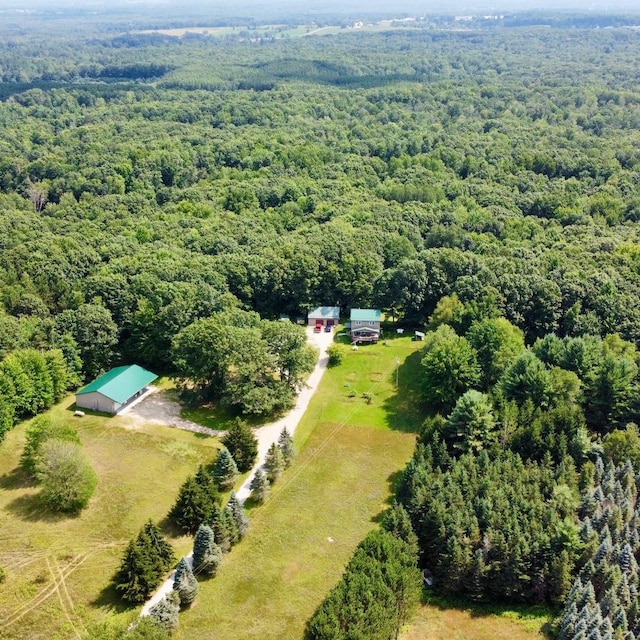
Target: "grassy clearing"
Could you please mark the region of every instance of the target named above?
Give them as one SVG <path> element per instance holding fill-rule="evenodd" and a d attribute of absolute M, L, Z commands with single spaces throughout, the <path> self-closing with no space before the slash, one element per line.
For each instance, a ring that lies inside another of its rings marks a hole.
<path fill-rule="evenodd" d="M 339 578 L 354 549 L 389 502 L 395 484 L 414 447 L 414 433 L 422 422 L 415 407 L 421 344 L 396 335 L 382 343 L 347 352 L 342 366 L 328 371 L 295 434 L 300 456 L 275 486 L 266 505 L 250 509 L 252 525 L 246 539 L 227 556 L 216 579 L 201 582 L 200 595 L 192 608 L 182 613 L 176 640 L 219 638 L 301 638 L 306 621 Z M 121 606 L 108 586 L 126 544 L 148 518 L 161 522 L 175 499 L 180 483 L 201 463 L 214 458 L 218 440 L 129 419 L 89 415 L 73 419 L 71 398 L 54 410 L 72 419 L 101 481 L 88 509 L 77 518 L 59 518 L 39 512 L 36 490 L 17 468 L 26 425 L 15 428 L 0 447 L 0 565 L 8 571 L 7 580 L 0 587 L 0 640 L 23 638 L 57 640 L 76 638 L 92 621 L 108 615 L 128 620 L 138 612 Z M 536 614 L 530 619 L 519 613 L 445 603 L 433 598 L 422 607 L 403 640 L 465 638 L 476 640 L 495 638 L 536 638 L 545 618 Z M 177 536 L 164 524 L 178 555 L 189 552 L 192 540 Z M 199 422 L 215 414 L 202 411 Z M 371 394 L 371 405 L 362 395 Z"/>
<path fill-rule="evenodd" d="M 390 485 L 413 451 L 413 437 L 408 434 L 323 422 L 310 435 L 294 466 L 274 485 L 272 494 L 265 506 L 251 510 L 252 525 L 246 539 L 227 556 L 217 577 L 201 584 L 200 594 L 194 607 L 181 615 L 181 626 L 175 637 L 179 639 L 232 638 L 301 638 L 306 621 L 339 577 L 354 548 L 374 524 L 375 517 L 384 509 L 391 492 Z"/>
<path fill-rule="evenodd" d="M 121 607 L 112 591 L 105 588 L 118 565 L 123 548 L 146 520 L 162 521 L 175 499 L 179 486 L 200 462 L 209 462 L 215 455 L 217 440 L 156 425 L 132 428 L 133 422 L 125 417 L 108 417 L 88 415 L 81 419 L 74 418 L 69 410 L 74 400 L 70 398 L 53 410 L 67 417 L 77 429 L 87 454 L 99 477 L 99 484 L 88 508 L 75 518 L 54 515 L 41 511 L 37 496 L 38 490 L 17 467 L 24 442 L 25 423 L 10 432 L 0 447 L 0 564 L 7 572 L 7 579 L 0 586 L 0 638 L 52 639 L 77 637 L 90 621 L 112 612 L 127 616 L 132 614 Z M 190 539 L 175 537 L 171 541 L 180 553 L 190 547 Z"/>
<path fill-rule="evenodd" d="M 504 606 L 479 604 L 456 600 L 449 601 L 432 592 L 425 592 L 425 601 L 414 617 L 411 625 L 401 636 L 401 640 L 525 640 L 543 639 L 547 637 L 543 631 L 553 619 L 553 613 L 544 607 Z"/>
<path fill-rule="evenodd" d="M 393 485 L 413 451 L 415 436 L 410 432 L 420 424 L 418 416 L 409 411 L 406 419 L 400 419 L 399 412 L 410 405 L 418 345 L 405 337 L 347 352 L 342 366 L 327 371 L 296 433 L 295 440 L 300 452 L 295 464 L 276 484 L 267 503 L 250 511 L 252 524 L 246 539 L 227 556 L 217 578 L 202 583 L 197 603 L 181 615 L 181 625 L 175 636 L 179 640 L 209 638 L 212 634 L 221 638 L 301 638 L 306 621 L 339 578 L 355 547 L 372 527 L 393 493 Z M 400 395 L 395 394 L 396 357 L 399 363 Z M 369 404 L 360 396 L 370 392 L 373 401 Z M 357 395 L 348 397 L 353 389 Z"/>

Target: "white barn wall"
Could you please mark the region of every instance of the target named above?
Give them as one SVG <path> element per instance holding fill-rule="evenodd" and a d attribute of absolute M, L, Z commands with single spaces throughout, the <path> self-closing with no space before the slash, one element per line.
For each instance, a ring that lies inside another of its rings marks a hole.
<path fill-rule="evenodd" d="M 115 414 L 120 407 L 120 404 L 115 402 L 109 398 L 97 392 L 91 392 L 84 394 L 80 394 L 76 396 L 76 406 L 82 408 L 90 409 L 89 410 Z"/>

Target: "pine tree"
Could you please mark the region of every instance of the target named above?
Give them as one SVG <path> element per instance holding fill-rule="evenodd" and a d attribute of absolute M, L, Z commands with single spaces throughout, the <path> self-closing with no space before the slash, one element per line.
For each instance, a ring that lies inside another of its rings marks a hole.
<path fill-rule="evenodd" d="M 194 573 L 215 576 L 222 561 L 222 551 L 219 545 L 215 541 L 214 531 L 207 525 L 204 524 L 199 527 L 194 539 L 193 558 L 193 569 Z"/>
<path fill-rule="evenodd" d="M 214 505 L 209 519 L 206 523 L 210 526 L 214 533 L 215 540 L 220 547 L 223 553 L 227 553 L 231 548 L 233 543 L 232 536 L 233 532 L 229 530 L 229 520 L 225 516 L 222 509 L 217 505 Z"/>
<path fill-rule="evenodd" d="M 221 509 L 221 517 L 223 525 L 227 533 L 230 545 L 232 548 L 240 539 L 237 523 L 233 515 L 229 509 L 226 507 L 223 509 Z"/>
<path fill-rule="evenodd" d="M 227 507 L 233 516 L 236 524 L 239 540 L 243 538 L 249 527 L 249 520 L 246 514 L 243 506 L 237 498 L 235 492 L 232 492 Z"/>
<path fill-rule="evenodd" d="M 174 591 L 172 591 L 149 611 L 149 616 L 168 631 L 170 633 L 174 631 L 179 625 L 179 618 L 180 602 L 178 594 Z"/>
<path fill-rule="evenodd" d="M 412 549 L 414 549 L 416 554 L 418 553 L 418 547 L 417 536 L 413 530 L 410 518 L 405 508 L 400 504 L 394 501 L 393 506 L 384 513 L 381 524 L 382 528 L 391 533 L 398 538 L 409 544 Z"/>
<path fill-rule="evenodd" d="M 195 480 L 199 487 L 210 497 L 212 501 L 219 503 L 219 497 L 217 485 L 213 476 L 203 465 L 199 465 L 198 469 L 195 475 Z"/>
<path fill-rule="evenodd" d="M 286 427 L 284 427 L 281 432 L 278 439 L 278 446 L 281 451 L 284 460 L 285 468 L 289 468 L 291 465 L 296 455 L 296 451 L 294 446 L 293 439 Z"/>
<path fill-rule="evenodd" d="M 212 509 L 216 503 L 217 495 L 213 479 L 206 480 L 207 473 L 200 469 L 195 477 L 188 477 L 181 487 L 176 502 L 169 513 L 169 518 L 187 533 L 193 534 L 202 522 L 206 522 L 210 517 Z"/>
<path fill-rule="evenodd" d="M 269 495 L 270 488 L 269 487 L 269 482 L 266 476 L 261 469 L 258 469 L 255 474 L 250 484 L 251 496 L 258 503 L 263 503 Z"/>
<path fill-rule="evenodd" d="M 258 442 L 251 428 L 243 421 L 237 420 L 230 428 L 222 439 L 222 443 L 228 449 L 237 465 L 239 472 L 244 473 L 250 470 L 253 466 L 257 457 L 258 451 Z"/>
<path fill-rule="evenodd" d="M 218 455 L 213 470 L 213 476 L 219 488 L 224 491 L 231 489 L 235 483 L 239 474 L 235 461 L 230 453 L 227 449 L 222 449 Z"/>
<path fill-rule="evenodd" d="M 187 558 L 183 557 L 179 562 L 176 569 L 174 579 L 173 588 L 178 594 L 181 606 L 189 606 L 195 599 L 198 593 L 199 589 L 198 583 L 195 577 Z"/>
<path fill-rule="evenodd" d="M 285 467 L 284 459 L 282 452 L 276 443 L 272 443 L 268 450 L 265 460 L 264 467 L 266 471 L 266 475 L 269 482 L 273 484 L 281 474 Z"/>
<path fill-rule="evenodd" d="M 126 549 L 120 566 L 114 577 L 115 588 L 120 593 L 123 600 L 136 603 L 143 602 L 158 585 L 174 560 L 173 548 L 162 537 L 158 529 L 150 520 L 142 529 L 136 538 L 130 542 Z"/>

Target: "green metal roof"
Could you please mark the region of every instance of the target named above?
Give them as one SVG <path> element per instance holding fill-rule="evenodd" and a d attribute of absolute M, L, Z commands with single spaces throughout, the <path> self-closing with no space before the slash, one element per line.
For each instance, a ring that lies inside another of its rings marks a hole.
<path fill-rule="evenodd" d="M 339 320 L 340 311 L 340 307 L 321 306 L 308 313 L 308 318 L 329 319 Z"/>
<path fill-rule="evenodd" d="M 352 309 L 351 312 L 350 318 L 352 322 L 381 322 L 381 311 L 374 309 Z"/>
<path fill-rule="evenodd" d="M 137 365 L 129 365 L 115 368 L 100 376 L 95 380 L 77 392 L 77 395 L 89 393 L 93 392 L 97 392 L 118 403 L 124 403 L 135 394 L 157 378 L 156 375 Z"/>

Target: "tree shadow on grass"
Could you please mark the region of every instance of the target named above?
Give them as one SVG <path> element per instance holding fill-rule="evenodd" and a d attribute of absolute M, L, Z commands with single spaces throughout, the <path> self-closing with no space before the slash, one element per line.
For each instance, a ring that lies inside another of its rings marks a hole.
<path fill-rule="evenodd" d="M 18 496 L 6 506 L 6 510 L 22 520 L 32 522 L 45 522 L 54 523 L 72 519 L 78 517 L 79 513 L 70 513 L 53 511 L 44 504 L 39 494 L 40 493 Z"/>
<path fill-rule="evenodd" d="M 32 487 L 36 485 L 35 481 L 29 473 L 20 467 L 16 467 L 10 472 L 0 476 L 0 488 L 7 490 L 14 490 Z"/>
<path fill-rule="evenodd" d="M 385 501 L 387 507 L 376 514 L 371 518 L 371 521 L 379 524 L 387 511 L 393 504 L 396 500 L 397 491 L 403 475 L 404 470 L 398 470 L 389 475 L 387 479 L 388 487 L 388 496 Z"/>
<path fill-rule="evenodd" d="M 114 613 L 123 613 L 140 606 L 141 605 L 126 602 L 121 599 L 117 591 L 113 582 L 111 582 L 101 590 L 96 599 L 91 602 L 91 605 L 101 608 Z"/>
<path fill-rule="evenodd" d="M 161 532 L 166 536 L 172 538 L 176 538 L 183 537 L 188 534 L 185 533 L 184 530 L 177 525 L 166 515 L 162 520 L 159 521 L 157 525 Z"/>
<path fill-rule="evenodd" d="M 395 430 L 410 433 L 419 433 L 422 425 L 422 400 L 420 370 L 422 355 L 420 351 L 416 351 L 408 356 L 402 365 L 392 372 L 391 377 L 395 385 L 397 375 L 398 386 L 395 394 L 388 398 L 383 405 L 386 412 L 389 427 Z"/>

